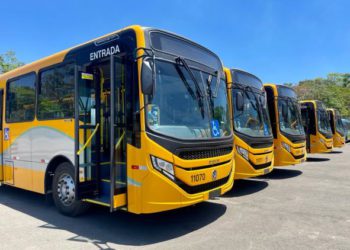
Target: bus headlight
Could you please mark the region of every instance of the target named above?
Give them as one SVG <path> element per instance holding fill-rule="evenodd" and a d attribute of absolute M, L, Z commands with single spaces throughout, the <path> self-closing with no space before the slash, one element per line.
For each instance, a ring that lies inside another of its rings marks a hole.
<path fill-rule="evenodd" d="M 281 143 L 283 148 L 289 152 L 290 152 L 290 145 L 286 144 L 288 143 L 283 142 Z"/>
<path fill-rule="evenodd" d="M 325 141 L 321 138 L 320 137 L 320 142 L 324 144 L 325 144 Z"/>
<path fill-rule="evenodd" d="M 248 154 L 248 150 L 245 149 L 241 147 L 237 146 L 236 147 L 237 151 L 239 154 L 240 155 L 248 161 L 249 159 Z"/>
<path fill-rule="evenodd" d="M 151 159 L 153 167 L 168 177 L 173 180 L 175 180 L 174 173 L 174 171 L 173 164 L 170 163 L 166 161 L 153 156 L 151 156 Z"/>

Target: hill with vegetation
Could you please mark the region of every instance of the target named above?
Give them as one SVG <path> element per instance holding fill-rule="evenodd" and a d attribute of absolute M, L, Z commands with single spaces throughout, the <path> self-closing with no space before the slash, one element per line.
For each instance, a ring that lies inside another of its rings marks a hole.
<path fill-rule="evenodd" d="M 296 85 L 291 86 L 296 90 L 300 100 L 313 99 L 323 101 L 326 107 L 338 109 L 342 115 L 346 117 L 350 117 L 350 73 L 329 73 L 326 78 L 318 78 L 310 80 L 305 80 L 301 81 Z M 291 84 L 285 84 L 290 86 Z"/>

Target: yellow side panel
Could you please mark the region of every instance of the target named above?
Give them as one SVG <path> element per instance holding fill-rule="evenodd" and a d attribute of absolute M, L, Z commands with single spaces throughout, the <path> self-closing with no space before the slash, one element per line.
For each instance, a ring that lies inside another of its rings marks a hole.
<path fill-rule="evenodd" d="M 14 170 L 12 166 L 4 165 L 4 176 L 3 174 L 4 178 L 4 181 L 5 183 L 13 185 L 14 183 L 14 176 L 13 174 Z"/>
<path fill-rule="evenodd" d="M 44 193 L 44 181 L 45 173 L 41 171 L 34 171 L 28 168 L 14 167 L 5 164 L 4 169 L 4 183 L 20 188 L 32 191 L 39 193 Z"/>
<path fill-rule="evenodd" d="M 28 190 L 32 190 L 32 170 L 30 169 L 24 168 L 14 167 L 14 174 L 15 186 L 20 188 Z"/>
<path fill-rule="evenodd" d="M 34 171 L 33 169 L 32 173 L 33 179 L 32 188 L 33 186 L 32 191 L 34 191 L 35 192 L 44 194 L 45 190 L 44 186 L 45 178 L 45 172 L 41 171 Z"/>
<path fill-rule="evenodd" d="M 3 156 L 3 131 L 0 131 L 0 152 Z M 0 162 L 0 182 L 4 180 L 3 165 L 2 166 L 3 162 Z M 1 103 L 0 106 L 2 106 Z"/>

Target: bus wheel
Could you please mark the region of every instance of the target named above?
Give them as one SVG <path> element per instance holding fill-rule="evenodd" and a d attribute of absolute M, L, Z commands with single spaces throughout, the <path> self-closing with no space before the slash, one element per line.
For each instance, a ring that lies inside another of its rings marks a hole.
<path fill-rule="evenodd" d="M 88 204 L 81 201 L 77 199 L 75 191 L 74 170 L 73 166 L 69 162 L 64 162 L 59 165 L 56 170 L 54 175 L 52 188 L 53 192 L 53 199 L 56 206 L 61 213 L 65 215 L 72 216 L 76 216 L 86 211 L 88 207 Z"/>

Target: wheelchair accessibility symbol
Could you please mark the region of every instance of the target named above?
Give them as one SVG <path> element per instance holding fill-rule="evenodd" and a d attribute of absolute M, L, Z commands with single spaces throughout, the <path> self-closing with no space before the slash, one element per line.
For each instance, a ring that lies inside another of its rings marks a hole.
<path fill-rule="evenodd" d="M 211 131 L 212 137 L 220 137 L 220 132 L 219 121 L 217 120 L 213 120 L 210 122 L 211 126 Z"/>
<path fill-rule="evenodd" d="M 4 128 L 4 141 L 8 141 L 10 137 L 9 132 L 9 128 Z"/>
<path fill-rule="evenodd" d="M 268 127 L 266 123 L 264 123 L 264 134 L 265 136 L 269 135 Z"/>

